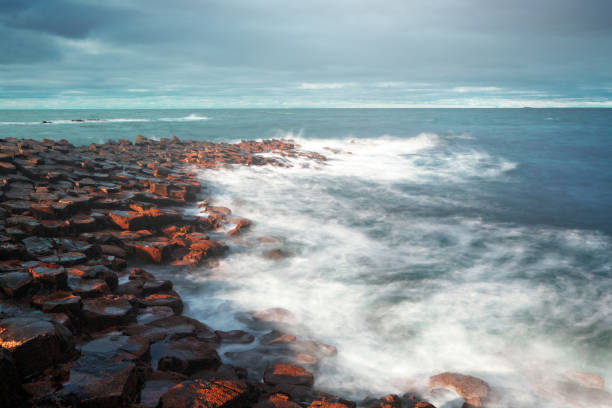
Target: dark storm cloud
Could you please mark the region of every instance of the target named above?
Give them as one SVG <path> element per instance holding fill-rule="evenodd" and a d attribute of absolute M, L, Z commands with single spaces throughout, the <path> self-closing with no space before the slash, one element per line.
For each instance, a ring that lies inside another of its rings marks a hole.
<path fill-rule="evenodd" d="M 11 64 L 15 70 L 3 70 L 4 90 L 15 79 L 26 89 L 29 81 L 41 97 L 55 98 L 69 90 L 90 94 L 143 100 L 148 97 L 183 98 L 216 98 L 220 101 L 268 100 L 271 105 L 290 100 L 314 104 L 318 101 L 391 101 L 399 103 L 449 101 L 459 98 L 550 98 L 609 98 L 612 81 L 612 2 L 608 0 L 470 1 L 440 0 L 417 1 L 391 0 L 282 1 L 222 0 L 109 0 L 104 2 L 81 0 L 6 0 L 0 3 L 0 64 Z M 60 80 L 52 85 L 41 85 L 38 76 L 44 73 Z"/>

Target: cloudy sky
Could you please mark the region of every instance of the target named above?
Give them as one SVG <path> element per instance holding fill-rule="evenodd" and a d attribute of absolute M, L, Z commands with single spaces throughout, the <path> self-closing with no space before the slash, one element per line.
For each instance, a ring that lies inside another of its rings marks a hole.
<path fill-rule="evenodd" d="M 0 0 L 0 108 L 173 107 L 361 107 L 582 106 L 612 106 L 612 1 L 606 0 L 221 0 Z"/>

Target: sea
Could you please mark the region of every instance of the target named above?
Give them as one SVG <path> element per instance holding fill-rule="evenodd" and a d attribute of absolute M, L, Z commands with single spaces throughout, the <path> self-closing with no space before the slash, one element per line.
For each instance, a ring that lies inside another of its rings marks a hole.
<path fill-rule="evenodd" d="M 65 139 L 78 146 L 143 136 L 155 139 L 167 137 L 224 142 L 278 138 L 293 139 L 303 150 L 320 152 L 329 158 L 324 162 L 282 157 L 284 167 L 226 167 L 216 170 L 197 170 L 209 200 L 253 221 L 251 229 L 237 238 L 222 237 L 232 248 L 218 265 L 172 273 L 172 279 L 186 303 L 186 313 L 220 330 L 242 329 L 253 332 L 243 314 L 280 306 L 295 316 L 294 334 L 337 347 L 337 356 L 323 360 L 315 371 L 316 387 L 353 399 L 426 389 L 429 376 L 448 370 L 484 379 L 496 390 L 499 407 L 560 407 L 559 396 L 566 394 L 568 373 L 579 371 L 598 374 L 612 391 L 612 109 L 258 109 L 212 110 L 0 110 L 0 138 Z M 437 407 L 461 406 L 455 395 L 430 395 Z M 269 249 L 281 249 L 290 256 L 279 260 L 262 256 Z M 225 347 L 229 350 L 249 350 L 249 345 Z M 193 214 L 201 212 L 195 204 L 187 210 Z"/>

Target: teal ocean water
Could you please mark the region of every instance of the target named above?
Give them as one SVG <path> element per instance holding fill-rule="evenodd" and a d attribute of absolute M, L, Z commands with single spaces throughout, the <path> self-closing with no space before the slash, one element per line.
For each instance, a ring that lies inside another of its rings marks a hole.
<path fill-rule="evenodd" d="M 188 313 L 220 329 L 248 328 L 235 313 L 280 306 L 295 314 L 298 334 L 337 346 L 339 356 L 318 368 L 317 385 L 358 399 L 366 392 L 387 393 L 422 387 L 429 375 L 448 370 L 475 375 L 504 390 L 501 406 L 561 406 L 546 399 L 544 389 L 555 395 L 555 382 L 569 370 L 591 371 L 612 382 L 612 110 L 600 109 L 372 109 L 301 109 L 297 110 L 96 110 L 0 111 L 0 137 L 66 139 L 75 144 L 101 143 L 109 139 L 134 139 L 137 135 L 232 142 L 243 139 L 292 138 L 305 148 L 328 155 L 327 164 L 293 162 L 291 168 L 230 168 L 199 173 L 216 203 L 230 207 L 235 214 L 254 220 L 252 231 L 232 242 L 232 251 L 216 268 L 192 271 L 172 277 L 186 301 Z M 265 260 L 261 252 L 278 246 L 293 255 L 281 261 Z M 257 243 L 261 236 L 276 237 L 275 243 Z M 438 400 L 438 406 L 451 407 L 453 402 Z"/>

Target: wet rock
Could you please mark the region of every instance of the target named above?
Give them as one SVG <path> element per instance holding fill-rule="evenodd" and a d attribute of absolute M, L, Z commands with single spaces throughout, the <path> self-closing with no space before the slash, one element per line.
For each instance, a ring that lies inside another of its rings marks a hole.
<path fill-rule="evenodd" d="M 291 256 L 291 253 L 282 249 L 274 249 L 264 252 L 263 257 L 270 260 L 280 260 Z"/>
<path fill-rule="evenodd" d="M 575 370 L 570 370 L 561 374 L 566 379 L 586 388 L 591 388 L 595 389 L 604 390 L 605 388 L 605 380 L 601 376 L 591 373 Z"/>
<path fill-rule="evenodd" d="M 114 271 L 103 265 L 79 265 L 79 266 L 67 269 L 70 275 L 79 276 L 85 279 L 100 279 L 105 281 L 110 289 L 113 290 L 117 288 L 118 284 L 118 276 Z"/>
<path fill-rule="evenodd" d="M 241 330 L 234 330 L 230 331 L 214 331 L 217 335 L 222 343 L 235 344 L 248 344 L 254 342 L 254 336 L 248 333 Z"/>
<path fill-rule="evenodd" d="M 490 390 L 488 384 L 484 381 L 475 377 L 454 373 L 447 372 L 430 377 L 429 382 L 429 389 L 432 390 L 438 388 L 448 388 L 454 390 L 459 396 L 465 400 L 464 407 L 481 407 L 488 395 Z"/>
<path fill-rule="evenodd" d="M 122 258 L 126 258 L 127 256 L 127 252 L 123 249 L 120 247 L 116 245 L 108 245 L 102 244 L 104 245 L 100 245 L 101 253 L 111 255 Z"/>
<path fill-rule="evenodd" d="M 55 247 L 55 242 L 50 239 L 46 238 L 36 237 L 29 237 L 22 240 L 26 251 L 32 258 L 38 258 L 38 257 L 50 254 Z"/>
<path fill-rule="evenodd" d="M 174 311 L 170 308 L 166 306 L 152 306 L 154 307 L 143 308 L 138 311 L 137 320 L 138 325 L 144 325 L 153 322 L 157 320 L 163 319 L 174 315 Z"/>
<path fill-rule="evenodd" d="M 257 394 L 255 390 L 246 383 L 241 381 L 219 380 L 204 381 L 196 379 L 196 380 L 182 382 L 173 387 L 160 398 L 159 408 L 242 408 L 247 407 L 256 400 Z"/>
<path fill-rule="evenodd" d="M 217 368 L 221 363 L 220 357 L 210 345 L 193 337 L 185 337 L 177 340 L 168 340 L 156 343 L 152 345 L 152 356 L 153 362 L 157 361 L 157 369 L 164 371 L 173 371 L 185 374 L 191 374 L 199 370 L 204 369 Z"/>
<path fill-rule="evenodd" d="M 70 371 L 69 379 L 64 385 L 63 389 L 58 392 L 57 397 L 64 406 L 72 406 L 98 408 L 105 408 L 126 407 L 138 398 L 139 385 L 141 381 L 140 376 L 135 363 L 127 361 L 111 361 L 103 354 L 85 354 L 75 362 Z"/>
<path fill-rule="evenodd" d="M 266 368 L 264 375 L 264 382 L 271 385 L 285 384 L 292 385 L 298 385 L 312 387 L 314 382 L 314 378 L 311 373 L 299 366 L 286 364 L 275 364 Z"/>
<path fill-rule="evenodd" d="M 86 279 L 76 276 L 70 276 L 68 280 L 68 285 L 70 289 L 74 294 L 86 299 L 98 297 L 106 294 L 110 294 L 111 291 L 107 284 L 104 280 L 96 279 Z"/>
<path fill-rule="evenodd" d="M 13 297 L 19 297 L 25 294 L 31 285 L 32 283 L 32 278 L 30 274 L 26 272 L 11 272 L 0 274 L 0 287 L 4 293 L 8 296 Z"/>
<path fill-rule="evenodd" d="M 127 336 L 117 332 L 112 332 L 93 340 L 81 346 L 80 350 L 83 355 L 98 355 L 112 361 L 122 360 L 147 362 L 149 358 L 149 342 L 146 340 L 137 336 Z"/>
<path fill-rule="evenodd" d="M 295 322 L 295 316 L 289 310 L 282 308 L 275 307 L 277 308 L 271 308 L 254 313 L 252 316 L 254 320 L 274 323 L 278 323 L 289 324 Z"/>
<path fill-rule="evenodd" d="M 42 263 L 29 268 L 29 271 L 33 279 L 44 287 L 56 289 L 67 289 L 67 274 L 65 269 L 59 265 Z"/>
<path fill-rule="evenodd" d="M 152 294 L 142 299 L 137 300 L 139 304 L 144 307 L 162 306 L 166 306 L 171 308 L 176 314 L 180 314 L 183 309 L 183 303 L 179 295 L 175 291 L 171 291 L 168 293 L 158 293 Z"/>
<path fill-rule="evenodd" d="M 70 266 L 76 265 L 87 261 L 87 257 L 84 253 L 78 252 L 66 252 L 55 255 L 51 255 L 39 258 L 39 260 L 45 263 L 49 263 L 58 264 L 65 267 Z"/>
<path fill-rule="evenodd" d="M 14 317 L 0 321 L 0 346 L 8 350 L 11 354 L 21 375 L 25 377 L 42 373 L 48 366 L 68 359 L 73 349 L 72 336 L 68 329 L 57 323 L 34 317 Z"/>
<path fill-rule="evenodd" d="M 162 263 L 170 260 L 170 256 L 175 245 L 175 244 L 166 239 L 157 239 L 150 241 L 137 241 L 132 243 L 132 246 L 136 254 L 147 260 L 157 263 Z"/>
<path fill-rule="evenodd" d="M 41 309 L 46 313 L 63 313 L 75 316 L 79 314 L 81 309 L 81 297 L 73 295 L 71 292 L 58 291 L 60 292 L 55 292 L 45 295 L 37 295 L 32 298 L 32 304 Z"/>
<path fill-rule="evenodd" d="M 352 408 L 355 406 L 354 405 L 341 402 L 321 401 L 313 401 L 309 406 L 308 404 L 308 408 Z"/>
<path fill-rule="evenodd" d="M 168 317 L 154 320 L 144 325 L 131 326 L 125 330 L 127 334 L 137 335 L 153 342 L 160 341 L 165 339 L 172 340 L 188 337 L 195 337 L 199 340 L 206 342 L 212 345 L 218 344 L 218 337 L 214 331 L 204 324 L 194 319 L 184 316 L 173 315 Z"/>
<path fill-rule="evenodd" d="M 135 320 L 136 311 L 130 302 L 128 297 L 124 296 L 119 296 L 105 295 L 99 298 L 83 300 L 82 314 L 88 326 L 96 330 L 101 330 L 115 326 L 124 326 Z"/>
<path fill-rule="evenodd" d="M 398 395 L 393 394 L 389 394 L 377 400 L 369 402 L 362 404 L 367 408 L 402 408 L 402 401 Z"/>
<path fill-rule="evenodd" d="M 275 330 L 273 330 L 260 338 L 261 343 L 265 345 L 273 345 L 280 344 L 285 345 L 296 341 L 296 336 L 288 334 Z"/>
<path fill-rule="evenodd" d="M 261 401 L 256 404 L 253 408 L 302 408 L 294 402 L 290 401 L 290 397 L 288 395 L 281 393 L 276 393 L 269 396 L 265 401 Z"/>

